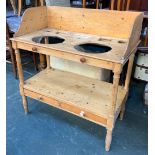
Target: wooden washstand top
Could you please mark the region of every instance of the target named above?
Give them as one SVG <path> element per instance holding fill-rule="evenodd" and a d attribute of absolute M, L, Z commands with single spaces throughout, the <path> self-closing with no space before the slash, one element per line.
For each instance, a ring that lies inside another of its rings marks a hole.
<path fill-rule="evenodd" d="M 47 54 L 52 56 L 52 51 L 54 50 L 61 52 L 65 55 L 65 53 L 71 53 L 77 55 L 84 56 L 92 58 L 101 60 L 114 62 L 124 64 L 128 58 L 138 44 L 141 28 L 141 23 L 143 18 L 143 14 L 138 12 L 130 12 L 110 11 L 100 10 L 75 8 L 53 7 L 39 7 L 33 8 L 27 10 L 24 15 L 20 26 L 18 31 L 15 36 L 12 40 L 17 43 L 19 47 L 25 49 L 26 45 L 30 45 L 36 47 L 44 47 L 45 49 L 52 50 Z M 111 50 L 105 53 L 97 53 L 99 54 L 91 53 L 87 53 L 78 51 L 74 46 L 84 43 L 94 43 L 111 47 Z M 32 41 L 33 38 L 39 36 L 56 36 L 65 39 L 64 42 L 56 44 L 42 44 Z M 20 43 L 22 44 L 20 47 Z"/>
<path fill-rule="evenodd" d="M 22 42 L 30 44 L 37 46 L 40 46 L 48 48 L 48 49 L 61 51 L 69 53 L 78 54 L 85 56 L 86 56 L 103 60 L 111 61 L 121 63 L 125 62 L 124 61 L 124 57 L 122 57 L 124 51 L 126 51 L 127 47 L 127 40 L 123 39 L 115 39 L 99 36 L 86 34 L 71 32 L 54 29 L 45 28 L 45 29 L 40 30 L 32 33 L 17 37 L 13 40 L 19 41 L 17 42 Z M 75 46 L 84 43 L 95 43 L 101 45 L 106 45 L 112 48 L 110 51 L 103 53 L 96 53 L 98 54 L 90 53 L 92 54 L 88 53 L 82 52 L 76 49 Z M 56 36 L 64 39 L 64 42 L 56 44 L 47 44 L 35 43 L 32 39 L 36 37 L 42 37 L 44 36 Z"/>

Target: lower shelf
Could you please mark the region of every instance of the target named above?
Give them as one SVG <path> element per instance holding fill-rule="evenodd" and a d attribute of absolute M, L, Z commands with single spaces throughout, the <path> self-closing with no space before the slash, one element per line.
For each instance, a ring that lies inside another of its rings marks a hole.
<path fill-rule="evenodd" d="M 71 73 L 58 70 L 54 70 L 50 69 L 51 70 L 44 70 L 34 76 L 26 81 L 25 82 L 24 87 L 24 91 L 25 95 L 42 101 L 74 114 L 80 116 L 97 123 L 100 124 L 106 124 L 106 119 L 108 118 L 108 114 L 111 106 L 112 94 L 112 84 L 97 80 L 89 78 L 79 75 Z M 123 101 L 126 95 L 126 91 L 123 87 L 119 86 L 118 91 L 116 110 L 117 114 Z"/>

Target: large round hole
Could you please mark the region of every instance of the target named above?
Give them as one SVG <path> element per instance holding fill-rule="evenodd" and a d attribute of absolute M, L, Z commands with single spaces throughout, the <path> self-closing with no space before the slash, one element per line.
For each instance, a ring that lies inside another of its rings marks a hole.
<path fill-rule="evenodd" d="M 103 53 L 107 52 L 111 50 L 111 47 L 107 46 L 94 43 L 83 43 L 85 44 L 76 45 L 75 48 L 76 50 L 87 53 Z"/>
<path fill-rule="evenodd" d="M 65 41 L 66 40 L 60 37 L 54 36 L 40 36 L 38 37 L 31 38 L 33 39 L 31 40 L 37 43 L 45 44 L 47 38 L 47 44 L 56 44 L 61 43 Z"/>

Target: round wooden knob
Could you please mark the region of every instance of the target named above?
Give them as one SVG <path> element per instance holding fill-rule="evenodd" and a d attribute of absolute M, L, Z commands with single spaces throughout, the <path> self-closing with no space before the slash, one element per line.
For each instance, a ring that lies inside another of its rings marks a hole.
<path fill-rule="evenodd" d="M 36 99 L 41 100 L 42 100 L 42 96 L 41 95 Z"/>
<path fill-rule="evenodd" d="M 37 51 L 37 48 L 36 47 L 32 47 L 32 51 Z"/>
<path fill-rule="evenodd" d="M 80 58 L 80 62 L 83 63 L 87 62 L 86 61 L 86 59 L 84 58 Z"/>
<path fill-rule="evenodd" d="M 84 117 L 85 116 L 85 112 L 83 111 L 81 111 L 80 114 L 81 117 Z"/>

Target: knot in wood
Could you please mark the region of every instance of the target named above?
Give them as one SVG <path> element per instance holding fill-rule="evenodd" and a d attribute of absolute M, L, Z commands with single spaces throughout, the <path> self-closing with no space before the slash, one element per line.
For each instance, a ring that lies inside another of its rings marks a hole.
<path fill-rule="evenodd" d="M 32 51 L 37 51 L 37 48 L 36 47 L 32 47 Z"/>
<path fill-rule="evenodd" d="M 86 61 L 86 59 L 84 58 L 80 58 L 80 62 L 83 63 L 87 62 Z"/>

